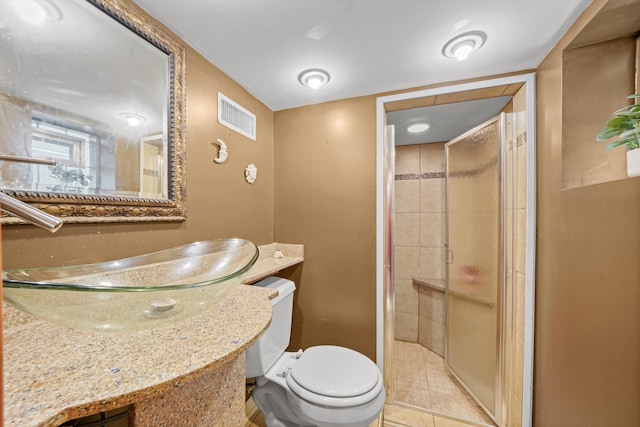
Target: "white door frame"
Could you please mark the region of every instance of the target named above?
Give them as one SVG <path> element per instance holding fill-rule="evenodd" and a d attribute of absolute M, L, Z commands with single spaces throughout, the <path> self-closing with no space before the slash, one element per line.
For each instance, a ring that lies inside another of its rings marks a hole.
<path fill-rule="evenodd" d="M 385 299 L 384 276 L 385 261 L 384 256 L 384 240 L 385 230 L 383 189 L 386 183 L 383 168 L 384 127 L 386 120 L 385 103 L 460 92 L 504 85 L 525 83 L 526 93 L 527 132 L 527 176 L 526 249 L 525 309 L 524 330 L 524 360 L 522 425 L 528 427 L 532 426 L 534 333 L 535 257 L 536 205 L 536 105 L 535 73 L 528 73 L 519 75 L 458 84 L 423 90 L 379 97 L 376 102 L 376 305 L 376 359 L 379 367 L 384 373 L 384 321 L 385 317 L 384 304 Z"/>

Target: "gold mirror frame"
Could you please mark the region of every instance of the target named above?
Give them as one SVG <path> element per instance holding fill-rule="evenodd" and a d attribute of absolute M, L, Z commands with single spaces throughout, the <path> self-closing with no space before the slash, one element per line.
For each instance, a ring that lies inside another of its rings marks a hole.
<path fill-rule="evenodd" d="M 184 127 L 185 109 L 185 48 L 177 39 L 151 18 L 139 7 L 131 1 L 107 0 L 86 0 L 123 25 L 123 30 L 132 31 L 168 54 L 169 63 L 168 126 L 167 130 L 169 159 L 168 172 L 168 199 L 154 199 L 118 196 L 84 195 L 67 193 L 45 192 L 2 189 L 3 192 L 48 213 L 62 218 L 65 223 L 149 222 L 150 221 L 184 221 L 186 217 L 186 182 L 185 131 Z M 1 224 L 24 224 L 23 220 L 2 213 Z"/>

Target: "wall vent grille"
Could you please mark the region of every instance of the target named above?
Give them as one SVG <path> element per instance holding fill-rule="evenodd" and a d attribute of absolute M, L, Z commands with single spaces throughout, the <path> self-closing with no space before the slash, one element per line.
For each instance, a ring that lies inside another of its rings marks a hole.
<path fill-rule="evenodd" d="M 249 111 L 219 92 L 218 95 L 218 122 L 223 125 L 255 141 L 256 139 L 256 116 Z"/>

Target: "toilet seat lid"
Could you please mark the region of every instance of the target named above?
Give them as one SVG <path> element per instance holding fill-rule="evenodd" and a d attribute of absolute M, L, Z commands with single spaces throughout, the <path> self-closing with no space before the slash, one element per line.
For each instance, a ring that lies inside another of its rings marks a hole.
<path fill-rule="evenodd" d="M 333 398 L 348 398 L 365 395 L 377 386 L 380 381 L 379 369 L 369 358 L 355 351 L 343 347 L 331 346 L 315 346 L 306 350 L 289 373 L 288 379 L 294 380 L 298 385 L 312 393 Z"/>

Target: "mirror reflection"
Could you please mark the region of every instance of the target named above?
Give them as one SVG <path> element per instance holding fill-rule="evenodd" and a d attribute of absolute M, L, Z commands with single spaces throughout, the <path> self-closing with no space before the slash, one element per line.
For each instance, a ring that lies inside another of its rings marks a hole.
<path fill-rule="evenodd" d="M 164 44 L 160 33 L 153 28 L 147 28 L 148 20 L 130 14 L 141 14 L 136 7 L 109 0 L 74 1 L 60 0 L 3 0 L 0 4 L 0 154 L 50 161 L 46 164 L 0 161 L 0 189 L 28 195 L 30 200 L 45 202 L 68 195 L 77 203 L 90 203 L 128 200 L 132 206 L 175 205 L 180 182 L 169 182 L 182 178 L 170 172 L 176 136 L 174 131 L 180 124 L 173 123 L 174 77 L 179 83 L 181 76 L 173 72 L 177 61 L 172 43 Z M 78 209 L 62 210 L 62 214 L 78 215 Z M 128 216 L 128 211 L 119 209 L 117 215 Z M 119 20 L 109 15 L 116 13 Z"/>

